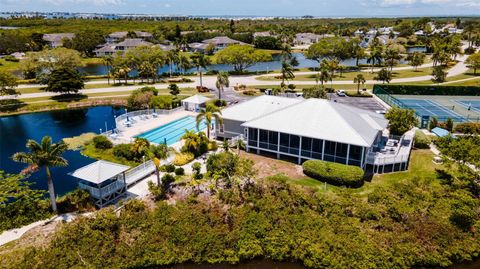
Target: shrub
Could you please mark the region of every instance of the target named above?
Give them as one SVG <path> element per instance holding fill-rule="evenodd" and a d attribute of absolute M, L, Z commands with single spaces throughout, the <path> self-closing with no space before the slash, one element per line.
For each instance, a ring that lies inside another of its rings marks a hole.
<path fill-rule="evenodd" d="M 175 156 L 175 160 L 174 158 L 173 164 L 177 166 L 182 166 L 188 163 L 189 163 L 194 160 L 194 156 L 193 154 L 188 152 L 183 152 L 185 153 L 180 153 Z"/>
<path fill-rule="evenodd" d="M 175 172 L 175 175 L 179 176 L 183 176 L 185 173 L 184 168 L 180 167 L 176 168 L 174 172 Z"/>
<path fill-rule="evenodd" d="M 172 164 L 168 164 L 161 166 L 160 171 L 164 172 L 171 173 L 175 171 L 175 166 Z"/>
<path fill-rule="evenodd" d="M 216 151 L 218 149 L 218 145 L 216 141 L 211 141 L 208 145 L 208 151 Z"/>
<path fill-rule="evenodd" d="M 467 134 L 480 134 L 480 123 L 468 122 L 464 123 L 460 123 L 455 126 L 454 131 L 458 133 Z"/>
<path fill-rule="evenodd" d="M 6 61 L 14 62 L 18 62 L 21 61 L 12 55 L 8 55 L 4 57 L 5 62 Z"/>
<path fill-rule="evenodd" d="M 127 160 L 132 160 L 135 158 L 134 154 L 131 150 L 131 145 L 127 144 L 119 144 L 113 147 L 113 155 L 116 157 L 120 158 L 124 158 Z"/>
<path fill-rule="evenodd" d="M 161 178 L 162 184 L 162 188 L 165 190 L 169 188 L 170 184 L 174 182 L 175 181 L 175 177 L 170 174 L 166 174 Z"/>
<path fill-rule="evenodd" d="M 318 180 L 325 181 L 330 184 L 338 186 L 360 187 L 363 184 L 364 172 L 360 167 L 354 166 L 345 165 L 337 163 L 321 161 L 319 160 L 307 160 L 303 165 L 303 170 L 304 174 L 308 176 Z"/>
<path fill-rule="evenodd" d="M 63 196 L 57 199 L 57 205 L 59 213 L 64 213 L 77 211 L 82 212 L 90 211 L 95 209 L 95 206 L 90 196 L 89 192 L 79 189 L 75 189 L 74 191 L 70 192 Z"/>
<path fill-rule="evenodd" d="M 429 149 L 431 141 L 430 138 L 421 131 L 416 131 L 415 135 L 414 146 L 415 148 L 420 149 Z"/>
<path fill-rule="evenodd" d="M 113 143 L 106 137 L 102 135 L 98 135 L 93 138 L 93 143 L 96 149 L 103 149 L 103 150 L 112 148 L 113 147 Z"/>
<path fill-rule="evenodd" d="M 225 100 L 223 100 L 217 99 L 213 101 L 213 104 L 218 107 L 223 107 L 227 105 L 227 104 Z"/>

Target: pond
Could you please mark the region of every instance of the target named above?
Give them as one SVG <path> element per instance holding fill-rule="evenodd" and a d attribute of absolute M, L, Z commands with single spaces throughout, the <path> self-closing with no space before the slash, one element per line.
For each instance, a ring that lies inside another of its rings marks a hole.
<path fill-rule="evenodd" d="M 261 62 L 254 65 L 248 68 L 247 67 L 247 71 L 254 72 L 261 71 L 265 71 L 280 70 L 282 65 L 279 54 L 273 57 L 273 61 L 267 62 Z M 81 71 L 88 75 L 106 75 L 108 71 L 106 66 L 101 64 L 92 64 L 81 68 Z M 293 54 L 297 59 L 300 65 L 296 68 L 313 68 L 319 66 L 318 62 L 313 60 L 307 59 L 303 53 L 295 53 Z M 212 71 L 212 70 L 219 71 L 232 71 L 233 69 L 232 65 L 222 64 L 215 64 L 207 67 L 207 70 Z M 341 64 L 347 66 L 355 66 L 356 62 L 356 59 L 347 59 L 349 60 L 342 61 Z M 171 66 L 167 65 L 159 69 L 158 72 L 160 74 L 169 72 Z M 192 73 L 196 72 L 196 68 L 192 68 L 186 71 L 186 73 Z M 366 64 L 367 62 L 364 58 L 358 62 L 361 64 Z M 172 64 L 172 69 L 175 73 L 176 69 L 176 66 Z M 138 74 L 133 70 L 130 75 L 136 76 L 134 75 Z M 405 63 L 402 60 L 401 63 Z"/>
<path fill-rule="evenodd" d="M 26 165 L 21 163 L 17 163 L 11 160 L 11 156 L 16 152 L 21 151 L 26 151 L 25 146 L 27 139 L 33 139 L 39 142 L 42 137 L 47 135 L 52 137 L 53 142 L 57 142 L 64 138 L 76 136 L 88 132 L 99 132 L 100 127 L 104 130 L 106 125 L 108 129 L 112 129 L 114 122 L 114 117 L 124 113 L 124 109 L 118 109 L 107 106 L 82 109 L 64 110 L 47 112 L 4 117 L 0 117 L 0 170 L 15 174 L 19 173 Z M 56 167 L 51 169 L 56 191 L 59 196 L 76 188 L 78 182 L 74 178 L 68 175 L 68 173 L 92 162 L 92 159 L 82 156 L 79 151 L 67 151 L 64 156 L 69 162 L 68 167 Z M 45 171 L 41 170 L 32 175 L 28 180 L 35 183 L 34 187 L 40 189 L 47 189 Z"/>

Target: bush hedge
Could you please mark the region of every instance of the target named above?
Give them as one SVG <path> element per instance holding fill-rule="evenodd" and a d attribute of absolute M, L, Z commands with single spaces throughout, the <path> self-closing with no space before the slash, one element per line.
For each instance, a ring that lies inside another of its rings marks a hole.
<path fill-rule="evenodd" d="M 175 174 L 175 175 L 180 176 L 186 175 L 185 174 L 184 168 L 180 167 L 179 167 L 174 170 Z"/>
<path fill-rule="evenodd" d="M 454 128 L 454 132 L 465 134 L 480 134 L 480 123 L 468 122 L 464 122 L 466 123 L 461 123 L 457 124 Z"/>
<path fill-rule="evenodd" d="M 176 155 L 174 160 L 173 163 L 174 165 L 178 166 L 182 166 L 193 161 L 195 157 L 194 156 L 192 153 L 180 153 Z"/>
<path fill-rule="evenodd" d="M 374 85 L 373 93 L 376 94 L 378 93 L 383 94 L 383 90 L 390 94 L 407 95 L 448 95 L 471 96 L 480 96 L 480 87 L 476 86 L 436 86 L 406 85 L 386 85 Z"/>
<path fill-rule="evenodd" d="M 329 183 L 329 184 L 338 186 L 359 187 L 363 184 L 364 175 L 364 171 L 360 167 L 347 165 L 336 163 L 317 160 L 309 160 L 303 163 L 303 170 L 304 174 L 312 178 Z"/>
<path fill-rule="evenodd" d="M 414 146 L 415 148 L 420 149 L 429 149 L 431 141 L 429 137 L 421 131 L 416 131 L 415 135 Z"/>
<path fill-rule="evenodd" d="M 93 143 L 95 147 L 95 148 L 100 149 L 109 149 L 113 147 L 113 143 L 106 137 L 102 135 L 98 135 L 93 138 Z"/>

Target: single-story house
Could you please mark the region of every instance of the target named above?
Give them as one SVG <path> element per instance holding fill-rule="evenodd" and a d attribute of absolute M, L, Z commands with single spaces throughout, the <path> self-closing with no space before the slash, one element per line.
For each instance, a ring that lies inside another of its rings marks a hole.
<path fill-rule="evenodd" d="M 322 37 L 322 35 L 320 35 L 312 33 L 299 33 L 295 35 L 295 37 L 294 41 L 295 45 L 310 45 L 318 42 Z"/>
<path fill-rule="evenodd" d="M 188 46 L 190 51 L 192 52 L 201 53 L 205 52 L 206 49 L 209 44 L 205 43 L 195 42 L 194 43 L 190 43 Z"/>
<path fill-rule="evenodd" d="M 63 40 L 66 39 L 72 39 L 76 36 L 75 35 L 74 33 L 54 33 L 52 34 L 44 34 L 42 38 L 47 44 L 50 48 L 55 48 L 63 46 Z"/>
<path fill-rule="evenodd" d="M 185 109 L 185 110 L 198 112 L 201 108 L 205 107 L 206 102 L 210 100 L 210 98 L 197 94 L 192 96 L 191 96 L 181 101 L 182 105 Z"/>
<path fill-rule="evenodd" d="M 388 122 L 383 115 L 327 100 L 312 98 L 307 100 L 272 96 L 261 96 L 222 110 L 223 126 L 216 126 L 216 135 L 220 138 L 229 139 L 234 137 L 243 136 L 247 142 L 247 151 L 301 163 L 310 159 L 315 159 L 357 166 L 366 169 L 367 165 L 375 166 L 388 164 L 395 166 L 394 170 L 406 169 L 408 161 L 409 150 L 404 151 L 400 148 L 412 144 L 408 141 L 399 141 L 384 151 L 388 138 L 384 135 L 388 126 Z M 395 158 L 395 152 L 406 153 L 408 158 Z M 387 160 L 384 156 L 393 157 Z"/>
<path fill-rule="evenodd" d="M 202 43 L 207 44 L 212 44 L 215 46 L 215 50 L 220 50 L 230 45 L 245 45 L 246 43 L 236 40 L 230 38 L 226 36 L 220 36 L 209 39 L 203 40 Z"/>
<path fill-rule="evenodd" d="M 107 44 L 104 46 L 98 49 L 94 50 L 94 54 L 95 53 L 97 57 L 100 57 L 108 55 L 112 55 L 119 51 L 124 51 L 141 46 L 149 46 L 154 45 L 151 43 L 143 40 L 139 38 L 135 38 L 131 39 L 126 39 L 121 42 L 114 44 Z"/>

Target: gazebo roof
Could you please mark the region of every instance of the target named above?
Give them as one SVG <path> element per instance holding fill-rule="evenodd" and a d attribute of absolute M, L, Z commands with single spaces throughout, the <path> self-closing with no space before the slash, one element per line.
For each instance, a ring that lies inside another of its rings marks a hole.
<path fill-rule="evenodd" d="M 131 167 L 106 161 L 100 160 L 78 169 L 70 173 L 71 176 L 90 182 L 95 184 L 99 184 L 124 172 Z"/>
<path fill-rule="evenodd" d="M 211 99 L 204 96 L 197 94 L 182 100 L 182 102 L 186 103 L 201 104 L 202 104 L 210 100 Z"/>

